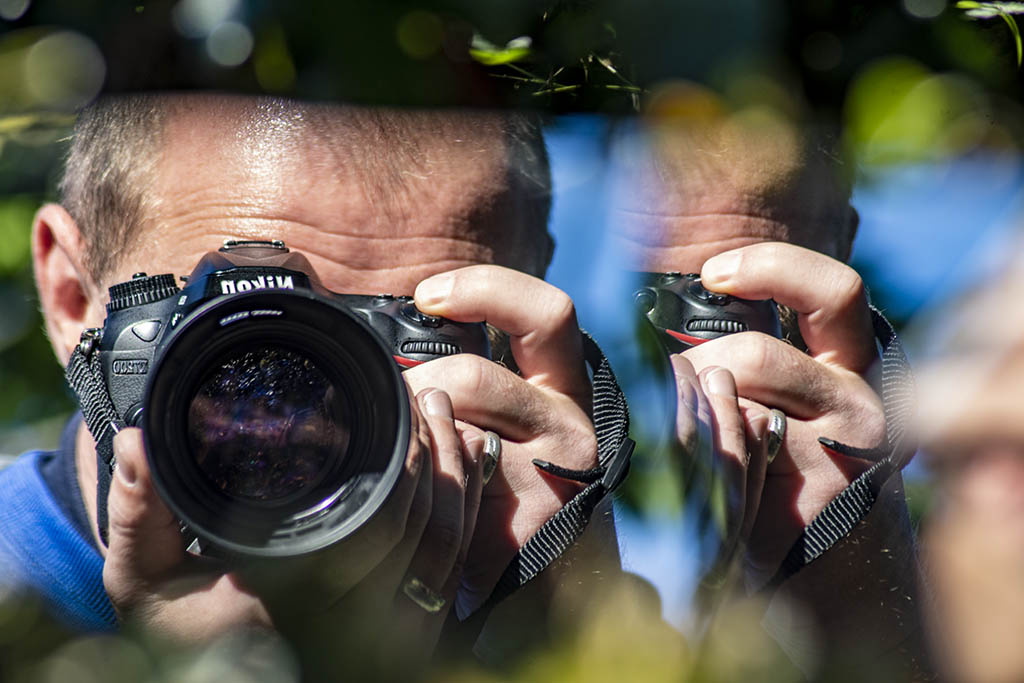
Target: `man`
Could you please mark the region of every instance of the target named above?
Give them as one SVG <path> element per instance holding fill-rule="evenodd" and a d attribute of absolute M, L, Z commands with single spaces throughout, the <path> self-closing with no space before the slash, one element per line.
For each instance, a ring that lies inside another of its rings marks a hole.
<path fill-rule="evenodd" d="M 243 575 L 212 569 L 184 553 L 176 521 L 154 490 L 138 429 L 124 429 L 114 440 L 116 465 L 109 497 L 109 543 L 97 537 L 95 443 L 81 421 L 74 423 L 59 454 L 32 455 L 2 474 L 7 531 L 0 531 L 0 566 L 48 594 L 71 624 L 92 628 L 113 625 L 114 615 L 177 640 L 198 641 L 239 626 L 273 627 L 291 635 L 302 656 L 323 672 L 352 671 L 353 659 L 368 672 L 412 670 L 429 658 L 450 609 L 465 617 L 485 601 L 516 552 L 581 486 L 540 472 L 531 462 L 536 457 L 577 471 L 595 467 L 597 443 L 589 415 L 591 391 L 571 299 L 540 279 L 550 259 L 548 166 L 540 133 L 526 117 L 448 112 L 398 112 L 213 95 L 158 95 L 103 99 L 83 113 L 76 127 L 58 204 L 41 207 L 33 225 L 34 268 L 48 334 L 60 363 L 66 364 L 84 328 L 102 326 L 108 287 L 139 272 L 187 274 L 202 255 L 229 238 L 278 239 L 308 258 L 325 286 L 334 292 L 414 294 L 420 310 L 460 321 L 486 321 L 505 332 L 517 373 L 480 357 L 460 355 L 424 364 L 403 373 L 413 400 L 414 434 L 401 479 L 386 506 L 354 540 L 339 544 L 309 562 L 282 563 L 270 571 Z M 47 526 L 48 538 L 61 537 L 41 555 L 12 531 L 27 517 Z M 485 488 L 482 476 L 484 429 L 502 437 L 499 470 Z M 594 553 L 617 565 L 614 542 Z M 409 598 L 413 579 L 430 600 Z"/>
<path fill-rule="evenodd" d="M 731 495 L 723 549 L 725 564 L 738 547 L 746 589 L 757 593 L 772 579 L 793 543 L 829 502 L 874 463 L 870 458 L 824 448 L 819 436 L 863 450 L 886 444 L 886 423 L 882 402 L 867 378 L 879 362 L 866 293 L 859 276 L 847 266 L 858 218 L 849 204 L 850 188 L 838 174 L 834 159 L 778 117 L 719 113 L 702 119 L 656 119 L 647 132 L 647 153 L 631 155 L 630 176 L 639 180 L 619 200 L 620 247 L 634 271 L 700 273 L 705 288 L 747 299 L 773 299 L 795 315 L 784 322 L 791 340 L 783 341 L 758 333 L 731 335 L 696 346 L 671 358 L 678 391 L 677 439 L 690 453 L 699 442 L 699 414 L 710 415 L 715 456 Z M 798 666 L 812 677 L 826 675 L 824 666 L 851 667 L 905 677 L 922 673 L 913 540 L 898 474 L 892 477 L 868 518 L 841 542 L 765 597 L 771 600 L 764 625 Z M 781 410 L 785 420 L 771 427 L 782 443 L 769 444 L 771 409 Z"/>

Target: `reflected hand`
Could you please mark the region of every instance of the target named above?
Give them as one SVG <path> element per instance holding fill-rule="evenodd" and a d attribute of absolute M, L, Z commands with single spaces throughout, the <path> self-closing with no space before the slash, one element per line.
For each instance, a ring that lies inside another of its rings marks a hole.
<path fill-rule="evenodd" d="M 677 391 L 676 436 L 683 458 L 691 458 L 710 465 L 712 478 L 710 486 L 723 486 L 725 507 L 721 539 L 716 554 L 703 580 L 713 586 L 725 579 L 736 553 L 746 549 L 759 508 L 768 457 L 765 438 L 769 416 L 754 406 L 740 407 L 735 379 L 729 370 L 715 366 L 705 367 L 698 376 L 689 360 L 683 354 L 674 354 L 671 360 Z"/>
<path fill-rule="evenodd" d="M 712 340 L 683 353 L 698 370 L 714 365 L 728 366 L 735 379 L 742 409 L 766 414 L 769 408 L 780 408 L 787 416 L 787 429 L 779 456 L 768 466 L 747 560 L 752 583 L 758 585 L 771 576 L 796 538 L 826 504 L 873 463 L 826 450 L 817 440 L 821 435 L 858 448 L 874 448 L 886 440 L 885 421 L 881 400 L 863 376 L 878 358 L 866 295 L 860 277 L 850 267 L 816 252 L 784 243 L 761 243 L 719 254 L 706 262 L 701 273 L 703 285 L 711 290 L 749 299 L 772 299 L 796 311 L 800 330 L 808 348 L 807 354 L 782 341 L 759 333 L 743 333 Z"/>

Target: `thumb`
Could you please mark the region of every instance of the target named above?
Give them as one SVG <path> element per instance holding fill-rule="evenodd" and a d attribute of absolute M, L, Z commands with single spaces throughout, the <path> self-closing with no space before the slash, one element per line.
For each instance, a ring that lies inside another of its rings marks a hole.
<path fill-rule="evenodd" d="M 109 540 L 104 573 L 104 582 L 112 598 L 123 595 L 135 587 L 158 579 L 179 565 L 184 560 L 184 550 L 177 520 L 159 497 L 153 485 L 143 447 L 141 431 L 137 429 L 124 429 L 116 436 L 113 445 L 117 464 L 112 479 L 108 501 Z"/>

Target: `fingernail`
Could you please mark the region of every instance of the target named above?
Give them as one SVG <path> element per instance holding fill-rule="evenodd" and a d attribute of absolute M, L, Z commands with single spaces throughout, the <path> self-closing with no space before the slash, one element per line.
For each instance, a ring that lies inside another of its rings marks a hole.
<path fill-rule="evenodd" d="M 121 481 L 123 485 L 130 488 L 135 486 L 137 479 L 137 473 L 134 466 L 130 460 L 119 460 L 115 462 L 114 474 Z"/>
<path fill-rule="evenodd" d="M 444 301 L 450 295 L 453 288 L 454 278 L 451 274 L 445 273 L 433 276 L 419 283 L 415 291 L 414 296 L 416 303 L 421 306 L 431 306 L 436 305 Z"/>
<path fill-rule="evenodd" d="M 736 391 L 734 379 L 729 371 L 723 368 L 717 368 L 706 375 L 705 381 L 709 393 L 721 396 L 732 397 L 736 397 Z"/>
<path fill-rule="evenodd" d="M 719 285 L 723 284 L 729 280 L 735 275 L 739 268 L 741 259 L 741 255 L 738 251 L 732 250 L 715 256 L 705 262 L 701 270 L 701 278 L 702 282 L 705 286 L 712 285 Z"/>
<path fill-rule="evenodd" d="M 430 416 L 443 417 L 451 419 L 453 416 L 451 403 L 447 394 L 439 390 L 432 390 L 423 398 L 423 405 L 425 413 Z"/>

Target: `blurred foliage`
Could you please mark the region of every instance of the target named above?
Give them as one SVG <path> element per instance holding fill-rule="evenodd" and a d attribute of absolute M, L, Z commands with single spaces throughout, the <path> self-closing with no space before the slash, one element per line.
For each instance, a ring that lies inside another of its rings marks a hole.
<path fill-rule="evenodd" d="M 778 83 L 809 105 L 816 116 L 839 117 L 850 84 L 864 67 L 881 57 L 900 54 L 940 72 L 953 71 L 987 85 L 998 95 L 1018 99 L 1021 93 L 1015 67 L 1016 44 L 1012 32 L 991 30 L 990 22 L 964 20 L 986 10 L 1010 17 L 1016 3 L 983 2 L 968 11 L 950 11 L 942 0 L 905 0 L 898 4 L 877 0 L 845 3 L 799 0 L 795 2 L 742 0 L 730 3 L 588 0 L 552 0 L 517 3 L 441 0 L 368 3 L 321 0 L 293 3 L 270 0 L 151 0 L 145 1 L 5 0 L 11 7 L 0 15 L 0 91 L 5 108 L 73 108 L 101 86 L 114 91 L 161 88 L 214 88 L 377 103 L 510 105 L 525 104 L 556 110 L 629 111 L 637 104 L 633 95 L 667 81 L 685 79 L 720 87 L 745 68 L 772 70 Z M 536 88 L 514 78 L 513 63 L 550 87 Z"/>
<path fill-rule="evenodd" d="M 1012 15 L 1024 13 L 1024 3 L 1010 2 L 977 2 L 973 0 L 961 0 L 955 4 L 958 9 L 964 10 L 967 16 L 979 19 L 986 19 L 996 17 L 1003 19 L 1009 28 L 1015 42 L 1018 68 L 1020 67 L 1024 56 L 1020 31 L 1016 21 Z"/>
<path fill-rule="evenodd" d="M 368 2 L 235 0 L 0 0 L 0 387 L 0 451 L 54 443 L 54 426 L 72 407 L 39 317 L 32 283 L 28 235 L 34 209 L 51 197 L 72 112 L 99 93 L 159 89 L 209 89 L 396 105 L 530 106 L 552 112 L 583 111 L 700 117 L 715 103 L 693 94 L 710 90 L 729 107 L 841 131 L 843 152 L 865 173 L 874 165 L 934 162 L 984 150 L 1016 152 L 1024 141 L 1020 71 L 1021 41 L 1014 15 L 1021 13 L 1021 3 L 863 0 L 741 0 L 737 2 L 570 0 L 518 3 L 459 0 Z M 635 621 L 629 600 L 612 599 L 579 640 L 532 661 L 517 678 L 576 680 L 666 679 L 715 680 L 788 680 L 794 678 L 749 614 L 724 615 L 703 644 L 708 656 L 695 658 Z M 4 680 L 80 680 L 89 666 L 109 674 L 103 680 L 295 680 L 284 655 L 277 675 L 263 678 L 217 664 L 244 658 L 236 643 L 205 658 L 159 655 L 129 639 L 71 639 L 21 603 L 0 600 L 0 677 Z M 638 456 L 622 499 L 648 515 L 679 512 L 684 498 L 714 500 L 713 487 L 695 496 L 693 487 L 709 479 L 699 468 L 680 472 L 658 426 L 638 425 Z M 928 487 L 907 487 L 916 520 L 927 509 Z M 702 506 L 706 528 L 714 530 L 715 507 Z M 896 294 L 874 289 L 877 300 Z M 473 670 L 466 681 L 488 676 Z"/>

